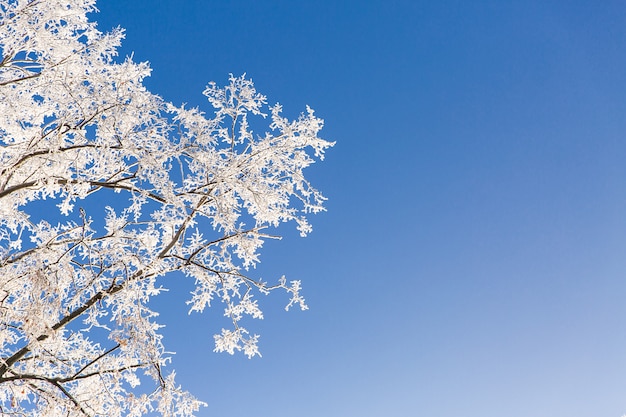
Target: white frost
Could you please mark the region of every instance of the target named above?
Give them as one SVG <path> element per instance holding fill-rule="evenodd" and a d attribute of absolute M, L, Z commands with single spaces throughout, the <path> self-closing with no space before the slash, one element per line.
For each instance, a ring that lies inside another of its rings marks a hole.
<path fill-rule="evenodd" d="M 256 91 L 250 78 L 231 76 L 225 88 L 211 82 L 203 92 L 215 110 L 212 114 L 167 103 L 144 88 L 142 80 L 151 73 L 148 64 L 114 59 L 124 31 L 101 33 L 85 14 L 95 10 L 95 0 L 0 0 L 0 415 L 63 416 L 140 416 L 154 411 L 166 416 L 190 416 L 202 405 L 161 369 L 168 361 L 155 311 L 148 308 L 148 300 L 163 290 L 157 278 L 178 271 L 196 283 L 188 307 L 193 312 L 221 302 L 232 325 L 215 336 L 215 351 L 258 356 L 258 335 L 251 335 L 240 323 L 247 317 L 261 319 L 263 315 L 254 294 L 280 289 L 292 296 L 287 308 L 297 305 L 306 310 L 299 280 L 268 285 L 247 275 L 259 261 L 259 250 L 269 235 L 267 229 L 292 220 L 303 236 L 312 231 L 306 215 L 324 210 L 324 198 L 306 179 L 303 171 L 333 145 L 317 136 L 324 123 L 309 109 L 294 121 L 281 116 L 281 105 L 268 106 L 266 97 Z M 134 388 L 144 383 L 146 374 L 154 383 L 147 393 L 135 395 Z M 43 213 L 41 200 L 50 200 Z"/>

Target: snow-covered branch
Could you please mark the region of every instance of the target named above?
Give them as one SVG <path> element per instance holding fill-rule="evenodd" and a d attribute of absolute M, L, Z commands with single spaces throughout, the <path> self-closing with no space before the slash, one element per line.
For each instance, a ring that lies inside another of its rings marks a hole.
<path fill-rule="evenodd" d="M 291 296 L 290 304 L 306 309 L 299 282 L 280 278 L 272 286 L 250 276 L 250 271 L 259 261 L 259 249 L 270 236 L 266 230 L 293 221 L 303 237 L 311 231 L 307 215 L 324 210 L 325 197 L 308 182 L 303 172 L 333 144 L 318 137 L 323 123 L 309 108 L 295 121 L 282 116 L 280 104 L 269 106 L 250 79 L 231 75 L 225 88 L 210 82 L 204 93 L 214 110 L 211 114 L 167 103 L 142 85 L 151 70 L 147 64 L 115 59 L 124 31 L 100 32 L 86 14 L 95 10 L 94 0 L 0 0 L 0 415 L 67 416 L 140 416 L 154 411 L 173 416 L 190 416 L 202 403 L 176 385 L 173 373 L 162 373 L 168 359 L 154 311 L 148 307 L 149 300 L 163 291 L 160 278 L 169 274 L 196 282 L 188 303 L 191 312 L 221 303 L 233 327 L 217 330 L 215 351 L 242 351 L 250 357 L 259 354 L 256 336 L 243 327 L 244 319 L 264 317 L 254 295 L 281 289 Z M 151 379 L 154 390 L 135 396 L 135 387 Z"/>

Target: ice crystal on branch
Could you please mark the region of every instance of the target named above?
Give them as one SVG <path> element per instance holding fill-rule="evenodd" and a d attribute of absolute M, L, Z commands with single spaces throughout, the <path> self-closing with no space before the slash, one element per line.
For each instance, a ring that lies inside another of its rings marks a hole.
<path fill-rule="evenodd" d="M 177 271 L 180 278 L 196 282 L 189 303 L 190 312 L 221 304 L 232 325 L 215 336 L 215 350 L 258 356 L 258 335 L 252 335 L 240 323 L 244 317 L 263 318 L 254 294 L 282 290 L 291 295 L 290 305 L 307 309 L 300 292 L 300 282 L 280 278 L 273 287 L 250 276 L 248 270 L 259 262 L 259 251 L 271 228 L 293 220 L 303 236 L 311 231 L 306 215 L 323 210 L 324 197 L 306 180 L 303 171 L 333 145 L 317 136 L 324 123 L 309 109 L 294 121 L 281 116 L 281 105 L 268 106 L 266 97 L 257 92 L 250 78 L 231 76 L 226 87 L 210 82 L 204 93 L 214 110 L 208 114 L 168 103 L 146 89 L 142 80 L 151 73 L 148 64 L 114 59 L 124 33 L 119 29 L 103 34 L 85 15 L 95 10 L 94 0 L 0 0 L 0 415 L 67 416 L 138 416 L 155 411 L 167 416 L 190 416 L 202 404 L 176 385 L 173 374 L 162 371 L 167 359 L 155 312 L 148 307 L 149 299 L 162 291 L 158 278 Z M 153 388 L 134 394 L 145 374 L 153 380 Z M 257 128 L 264 121 L 266 131 L 252 131 L 251 124 Z"/>

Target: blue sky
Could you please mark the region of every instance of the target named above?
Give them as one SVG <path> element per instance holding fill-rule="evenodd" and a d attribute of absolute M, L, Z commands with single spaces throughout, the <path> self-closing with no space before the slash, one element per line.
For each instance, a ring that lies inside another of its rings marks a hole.
<path fill-rule="evenodd" d="M 210 405 L 199 416 L 282 416 L 575 417 L 620 416 L 626 412 L 626 51 L 626 6 L 623 2 L 559 1 L 299 1 L 101 0 L 96 18 L 103 30 L 119 25 L 128 31 L 121 53 L 152 64 L 153 74 L 146 84 L 167 100 L 210 108 L 200 93 L 209 80 L 224 84 L 229 74 L 247 73 L 271 102 L 279 101 L 293 118 L 309 104 L 326 122 L 323 137 L 338 141 L 324 162 L 309 169 L 311 179 L 329 198 L 327 212 L 313 218 L 314 234 L 301 240 L 292 226 L 283 228 L 285 240 L 267 244 L 257 273 L 267 279 L 283 275 L 302 280 L 310 311 L 284 313 L 280 294 L 263 300 L 267 319 L 249 326 L 261 334 L 262 359 L 212 353 L 212 335 L 219 326 L 219 310 L 187 317 L 185 304 L 187 284 L 170 279 L 171 292 L 159 298 L 168 347 L 177 352 L 174 361 L 180 383 Z"/>

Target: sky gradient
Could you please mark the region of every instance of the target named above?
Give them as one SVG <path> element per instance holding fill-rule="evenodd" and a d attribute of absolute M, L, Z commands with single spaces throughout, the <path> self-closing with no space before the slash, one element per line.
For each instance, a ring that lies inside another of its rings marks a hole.
<path fill-rule="evenodd" d="M 309 105 L 327 122 L 321 136 L 337 142 L 325 161 L 309 169 L 310 180 L 328 197 L 328 212 L 313 217 L 314 233 L 302 240 L 291 224 L 280 229 L 286 239 L 266 244 L 257 273 L 265 279 L 302 279 L 310 311 L 282 311 L 287 298 L 277 294 L 261 301 L 267 319 L 247 326 L 261 335 L 262 359 L 213 353 L 212 334 L 220 330 L 220 308 L 189 316 L 184 302 L 189 285 L 173 278 L 164 284 L 173 288 L 154 302 L 162 310 L 166 347 L 177 352 L 173 362 L 180 384 L 209 404 L 198 416 L 255 416 L 593 417 L 626 415 L 626 35 L 626 6 L 623 2 L 559 1 L 299 1 L 101 0 L 96 18 L 102 31 L 121 25 L 127 36 L 120 53 L 151 64 L 154 74 L 145 82 L 152 91 L 177 104 L 184 102 L 211 110 L 201 93 L 208 81 L 226 84 L 229 73 L 249 75 L 270 103 L 281 102 L 288 116 L 295 117 Z"/>

